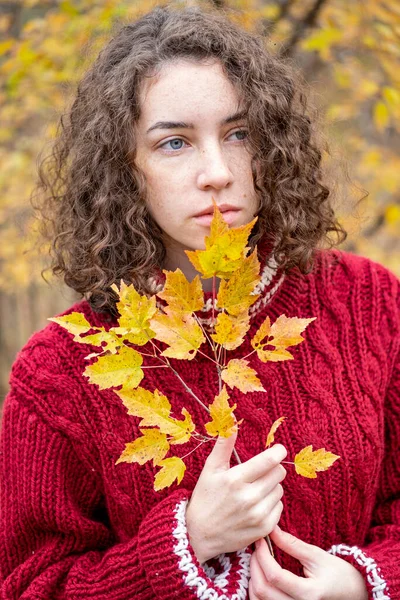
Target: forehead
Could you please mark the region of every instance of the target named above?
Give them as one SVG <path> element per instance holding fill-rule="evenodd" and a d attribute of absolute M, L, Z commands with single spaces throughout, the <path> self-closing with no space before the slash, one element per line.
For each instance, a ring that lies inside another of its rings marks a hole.
<path fill-rule="evenodd" d="M 161 66 L 154 75 L 145 78 L 140 91 L 141 116 L 140 120 L 148 122 L 149 120 L 166 118 L 170 119 L 175 115 L 181 117 L 182 110 L 193 116 L 197 113 L 199 116 L 212 113 L 219 119 L 221 115 L 230 113 L 239 107 L 239 94 L 224 72 L 221 63 L 216 60 L 203 61 L 201 62 L 184 59 L 167 63 Z"/>

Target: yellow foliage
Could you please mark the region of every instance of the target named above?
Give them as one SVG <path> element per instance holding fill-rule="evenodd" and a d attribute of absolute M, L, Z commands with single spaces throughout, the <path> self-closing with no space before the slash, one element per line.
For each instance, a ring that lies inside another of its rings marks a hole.
<path fill-rule="evenodd" d="M 121 455 L 115 464 L 118 464 L 122 462 L 132 463 L 136 462 L 141 465 L 145 464 L 148 460 L 153 460 L 153 464 L 155 465 L 163 459 L 169 450 L 170 446 L 167 440 L 167 436 L 158 429 L 153 428 L 151 429 L 142 429 L 140 430 L 143 435 L 132 442 L 125 445 L 125 448 Z"/>
<path fill-rule="evenodd" d="M 249 223 L 238 228 L 230 229 L 223 219 L 222 215 L 213 198 L 214 208 L 214 216 L 210 228 L 210 236 L 205 237 L 205 250 L 184 251 L 193 265 L 203 278 L 207 279 L 215 276 L 224 279 L 229 279 L 237 269 L 241 263 L 242 259 L 247 255 L 248 250 L 246 246 L 248 238 L 253 227 L 257 220 L 257 217 Z"/>
<path fill-rule="evenodd" d="M 157 465 L 162 467 L 160 471 L 156 474 L 155 479 L 155 487 L 154 485 L 155 492 L 165 488 L 170 486 L 176 480 L 178 485 L 180 483 L 185 473 L 186 467 L 183 461 L 178 457 L 172 457 L 161 460 Z"/>
<path fill-rule="evenodd" d="M 241 345 L 250 326 L 250 322 L 248 312 L 244 312 L 244 313 L 234 316 L 223 313 L 218 314 L 215 329 L 216 333 L 211 335 L 212 339 L 217 343 L 221 345 L 228 350 L 233 350 Z"/>
<path fill-rule="evenodd" d="M 78 341 L 75 338 L 80 336 L 80 335 L 88 332 L 92 327 L 82 313 L 73 312 L 69 314 L 59 317 L 49 318 L 48 320 L 52 321 L 58 324 L 64 328 L 70 333 L 75 336 L 74 341 Z"/>
<path fill-rule="evenodd" d="M 166 301 L 172 310 L 191 313 L 202 309 L 204 302 L 204 295 L 200 279 L 198 275 L 190 283 L 179 268 L 174 272 L 163 270 L 166 277 L 165 285 L 162 292 L 158 292 L 157 296 Z"/>
<path fill-rule="evenodd" d="M 260 381 L 255 370 L 248 366 L 250 362 L 244 359 L 231 359 L 228 363 L 226 367 L 222 372 L 221 376 L 223 381 L 228 384 L 231 388 L 235 387 L 245 394 L 254 391 L 265 391 L 265 390 Z"/>
<path fill-rule="evenodd" d="M 184 407 L 181 412 L 185 419 L 180 421 L 171 417 L 171 406 L 169 401 L 166 396 L 161 393 L 156 389 L 153 393 L 143 388 L 129 389 L 126 387 L 116 392 L 123 402 L 128 411 L 129 415 L 141 417 L 140 427 L 158 427 L 161 432 L 171 436 L 170 444 L 182 444 L 188 442 L 195 427 L 191 415 Z"/>
<path fill-rule="evenodd" d="M 118 353 L 109 355 L 99 356 L 96 362 L 86 367 L 84 374 L 89 380 L 90 383 L 97 384 L 101 390 L 122 385 L 128 387 L 128 386 L 137 387 L 144 376 L 141 366 L 143 361 L 142 355 L 132 348 L 125 346 L 121 346 Z"/>
<path fill-rule="evenodd" d="M 254 294 L 254 289 L 260 281 L 260 264 L 257 257 L 257 252 L 255 251 L 243 259 L 237 270 L 233 273 L 229 280 L 222 280 L 219 289 L 217 297 L 217 306 L 226 310 L 230 315 L 237 316 L 245 311 L 259 298 L 259 294 Z"/>
<path fill-rule="evenodd" d="M 115 283 L 111 287 L 114 292 L 118 294 L 119 300 L 116 305 L 120 316 L 118 320 L 119 328 L 114 329 L 115 333 L 124 334 L 131 343 L 139 345 L 144 345 L 155 335 L 150 326 L 150 319 L 156 314 L 156 300 L 155 295 L 149 298 L 139 295 L 133 285 L 127 285 L 121 280 L 119 291 Z"/>
<path fill-rule="evenodd" d="M 305 329 L 315 318 L 307 319 L 303 319 L 296 317 L 287 317 L 283 313 L 275 322 L 271 327 L 269 317 L 267 317 L 251 340 L 251 344 L 256 351 L 259 358 L 262 362 L 273 361 L 273 362 L 293 359 L 293 355 L 286 348 L 297 345 L 305 339 L 300 335 Z M 265 350 L 265 346 L 275 346 L 274 350 Z"/>
<path fill-rule="evenodd" d="M 317 477 L 316 473 L 318 472 L 327 470 L 334 462 L 340 458 L 339 456 L 327 451 L 323 448 L 313 451 L 312 444 L 302 449 L 294 458 L 295 470 L 300 475 L 307 478 L 315 478 Z"/>
<path fill-rule="evenodd" d="M 211 421 L 205 424 L 205 427 L 208 434 L 213 437 L 219 436 L 224 437 L 230 437 L 235 431 L 237 426 L 236 419 L 233 412 L 236 407 L 236 403 L 231 407 L 228 402 L 229 396 L 224 385 L 222 390 L 215 398 L 213 402 L 209 407 L 210 411 Z"/>
<path fill-rule="evenodd" d="M 383 101 L 379 101 L 375 103 L 373 111 L 374 122 L 376 126 L 379 131 L 383 131 L 387 126 L 389 122 L 390 117 L 387 105 Z"/>
<path fill-rule="evenodd" d="M 195 356 L 197 351 L 205 340 L 205 338 L 201 328 L 193 316 L 185 312 L 173 311 L 171 308 L 167 307 L 164 314 L 160 311 L 151 319 L 150 324 L 155 333 L 156 339 L 164 343 L 168 344 L 169 347 L 161 353 L 163 356 L 172 358 L 192 360 Z"/>

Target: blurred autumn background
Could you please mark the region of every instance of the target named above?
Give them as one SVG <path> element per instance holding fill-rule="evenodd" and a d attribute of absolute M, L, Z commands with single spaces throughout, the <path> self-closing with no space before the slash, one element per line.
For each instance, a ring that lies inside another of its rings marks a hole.
<path fill-rule="evenodd" d="M 302 72 L 309 85 L 313 100 L 320 112 L 333 159 L 346 166 L 353 185 L 349 184 L 340 168 L 335 172 L 338 195 L 337 214 L 350 235 L 342 248 L 372 258 L 400 275 L 400 2 L 372 0 L 209 0 L 219 9 L 237 9 L 232 18 L 251 30 L 263 31 L 272 51 L 290 59 Z M 77 81 L 110 35 L 114 24 L 136 18 L 164 1 L 125 0 L 9 0 L 0 2 L 0 287 L 0 402 L 7 389 L 9 372 L 16 353 L 34 331 L 46 325 L 46 319 L 67 307 L 77 299 L 72 292 L 52 279 L 51 286 L 40 277 L 44 259 L 35 248 L 36 225 L 29 199 L 34 183 L 39 152 L 48 147 L 56 131 L 57 120 L 73 96 Z M 188 0 L 181 5 L 193 5 L 199 2 Z"/>

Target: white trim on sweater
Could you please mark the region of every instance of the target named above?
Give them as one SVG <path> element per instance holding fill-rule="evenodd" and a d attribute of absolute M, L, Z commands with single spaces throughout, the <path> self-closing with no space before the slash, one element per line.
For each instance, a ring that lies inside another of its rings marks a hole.
<path fill-rule="evenodd" d="M 331 554 L 338 556 L 349 556 L 353 557 L 357 564 L 364 568 L 366 572 L 368 584 L 371 586 L 373 600 L 390 600 L 390 598 L 387 583 L 381 574 L 380 568 L 379 568 L 374 560 L 366 555 L 361 549 L 356 546 L 350 546 L 343 544 L 334 545 L 327 551 Z"/>
<path fill-rule="evenodd" d="M 188 548 L 189 544 L 186 525 L 186 510 L 187 500 L 183 500 L 177 504 L 174 511 L 177 524 L 172 533 L 177 542 L 174 547 L 174 552 L 179 559 L 178 566 L 183 574 L 184 583 L 189 587 L 194 588 L 194 591 L 200 600 L 245 600 L 247 595 L 247 591 L 250 574 L 250 560 L 251 554 L 244 550 L 238 551 L 240 569 L 237 572 L 239 576 L 236 592 L 229 597 L 226 593 L 220 594 L 210 584 L 226 592 L 228 584 L 228 578 L 232 565 L 229 556 L 224 554 L 219 555 L 218 560 L 225 570 L 221 573 L 215 576 L 215 570 L 206 564 L 202 565 L 207 578 L 202 577 Z"/>

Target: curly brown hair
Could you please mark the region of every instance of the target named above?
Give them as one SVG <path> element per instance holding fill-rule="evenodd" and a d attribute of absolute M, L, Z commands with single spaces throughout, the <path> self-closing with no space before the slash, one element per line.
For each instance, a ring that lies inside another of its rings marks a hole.
<path fill-rule="evenodd" d="M 332 191 L 322 179 L 322 142 L 317 141 L 314 121 L 308 116 L 309 106 L 303 80 L 291 65 L 268 50 L 265 37 L 241 29 L 228 16 L 210 7 L 175 8 L 170 5 L 156 8 L 132 23 L 123 26 L 105 47 L 79 83 L 76 96 L 68 113 L 61 118 L 58 135 L 49 156 L 41 161 L 35 195 L 42 225 L 42 232 L 51 243 L 52 272 L 63 276 L 66 284 L 88 299 L 94 309 L 115 312 L 115 295 L 109 286 L 122 280 L 131 283 L 142 293 L 151 294 L 150 279 L 156 268 L 162 267 L 166 254 L 161 230 L 149 213 L 146 202 L 146 180 L 134 162 L 135 150 L 134 126 L 140 115 L 139 93 L 143 80 L 168 61 L 185 58 L 193 60 L 218 59 L 247 111 L 247 122 L 252 154 L 253 181 L 259 200 L 259 218 L 250 241 L 252 248 L 262 237 L 274 245 L 277 264 L 286 271 L 296 267 L 305 274 L 311 270 L 316 250 L 327 245 L 331 247 L 346 238 L 346 233 L 336 219 L 332 205 Z M 331 231 L 336 234 L 336 243 L 330 236 Z"/>

